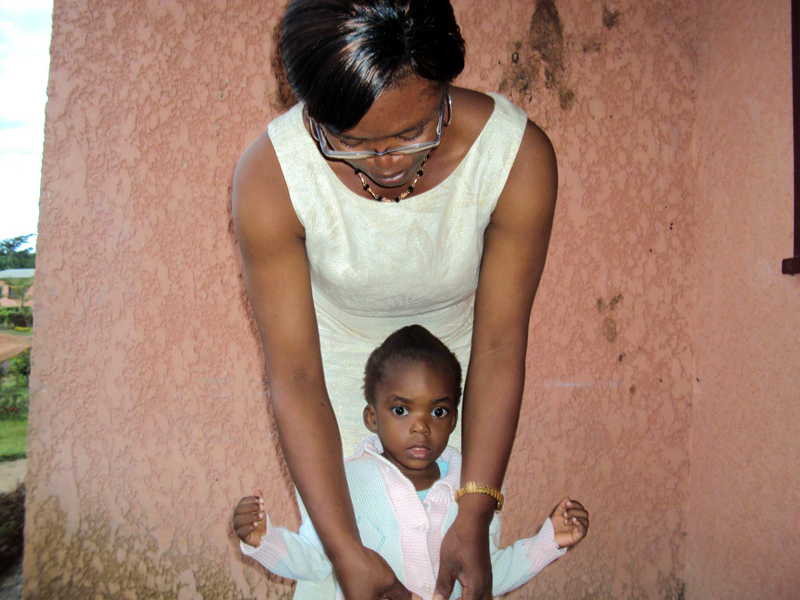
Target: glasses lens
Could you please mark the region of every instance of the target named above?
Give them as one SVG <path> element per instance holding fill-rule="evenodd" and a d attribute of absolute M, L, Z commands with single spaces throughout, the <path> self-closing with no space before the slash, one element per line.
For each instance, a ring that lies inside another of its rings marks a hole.
<path fill-rule="evenodd" d="M 362 160 L 375 157 L 387 155 L 407 155 L 425 152 L 437 147 L 441 143 L 442 129 L 446 98 L 446 89 L 444 90 L 441 110 L 436 129 L 436 138 L 430 142 L 426 142 L 393 148 L 380 152 L 367 150 L 361 151 L 343 151 L 334 149 L 330 143 L 323 129 L 317 122 L 312 120 L 313 129 L 322 152 L 325 156 L 332 158 L 354 160 Z"/>
<path fill-rule="evenodd" d="M 436 140 L 431 142 L 405 147 L 401 147 L 387 150 L 385 154 L 397 154 L 406 155 L 424 152 L 437 146 L 439 142 Z"/>

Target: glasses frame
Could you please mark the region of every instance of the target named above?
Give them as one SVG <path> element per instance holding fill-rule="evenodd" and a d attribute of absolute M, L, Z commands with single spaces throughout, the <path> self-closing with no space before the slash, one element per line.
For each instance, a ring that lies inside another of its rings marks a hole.
<path fill-rule="evenodd" d="M 309 116 L 309 124 L 312 136 L 317 143 L 323 155 L 331 159 L 348 160 L 361 160 L 393 154 L 408 155 L 432 150 L 440 145 L 444 126 L 448 126 L 452 117 L 452 101 L 446 85 L 443 90 L 441 109 L 436 130 L 437 134 L 436 140 L 392 148 L 382 151 L 347 151 L 335 150 L 331 145 L 321 125 L 314 119 Z M 448 121 L 444 121 L 445 108 L 448 108 Z"/>

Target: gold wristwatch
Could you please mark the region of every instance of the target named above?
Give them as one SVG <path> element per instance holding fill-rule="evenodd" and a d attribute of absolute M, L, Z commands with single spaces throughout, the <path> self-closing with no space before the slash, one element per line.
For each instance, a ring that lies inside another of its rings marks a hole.
<path fill-rule="evenodd" d="M 475 482 L 466 482 L 463 487 L 456 492 L 455 497 L 457 504 L 463 496 L 473 493 L 478 493 L 485 494 L 496 500 L 497 504 L 495 512 L 500 513 L 503 507 L 504 501 L 504 496 L 500 491 L 490 486 L 488 486 Z"/>

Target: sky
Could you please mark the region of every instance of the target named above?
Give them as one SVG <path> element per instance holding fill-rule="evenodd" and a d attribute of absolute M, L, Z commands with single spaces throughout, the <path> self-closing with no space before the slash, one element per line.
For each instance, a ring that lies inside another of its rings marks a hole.
<path fill-rule="evenodd" d="M 37 228 L 47 82 L 49 69 L 49 51 L 52 13 L 52 0 L 0 0 L 0 183 L 0 240 L 36 232 Z"/>

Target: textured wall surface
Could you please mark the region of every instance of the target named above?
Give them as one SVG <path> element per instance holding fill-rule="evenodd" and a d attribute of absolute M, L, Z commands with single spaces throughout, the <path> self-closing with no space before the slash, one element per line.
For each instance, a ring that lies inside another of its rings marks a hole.
<path fill-rule="evenodd" d="M 267 408 L 260 345 L 250 320 L 230 217 L 230 187 L 236 158 L 279 110 L 277 82 L 271 74 L 272 37 L 282 9 L 276 2 L 176 1 L 107 2 L 79 0 L 55 0 L 41 209 L 38 302 L 29 451 L 29 495 L 25 565 L 27 598 L 149 597 L 168 598 L 278 598 L 291 590 L 243 561 L 228 527 L 234 504 L 257 484 L 271 487 L 270 508 L 282 523 L 297 524 L 289 480 L 278 459 L 272 421 Z"/>
<path fill-rule="evenodd" d="M 470 46 L 464 83 L 483 89 L 498 89 L 510 95 L 549 133 L 559 157 L 560 179 L 559 202 L 548 261 L 531 320 L 525 405 L 507 482 L 509 501 L 504 540 L 531 534 L 559 498 L 568 493 L 585 502 L 594 515 L 590 537 L 582 547 L 538 576 L 533 583 L 515 593 L 517 598 L 678 598 L 683 590 L 686 528 L 684 511 L 688 490 L 688 436 L 692 366 L 690 327 L 694 299 L 691 274 L 695 172 L 691 157 L 695 88 L 693 3 L 669 1 L 590 2 L 585 0 L 493 3 L 476 1 L 458 3 L 458 16 Z"/>
<path fill-rule="evenodd" d="M 792 255 L 793 188 L 790 1 L 760 2 L 716 0 L 698 5 L 700 36 L 697 130 L 698 200 L 696 211 L 697 245 L 696 377 L 693 404 L 687 588 L 689 598 L 798 598 L 800 587 L 800 343 L 800 278 L 780 275 L 780 260 Z"/>
<path fill-rule="evenodd" d="M 274 521 L 295 526 L 298 517 L 275 438 L 257 335 L 250 318 L 230 216 L 230 187 L 235 160 L 271 119 L 291 103 L 285 82 L 274 73 L 274 37 L 285 0 L 138 1 L 56 0 L 41 206 L 25 560 L 25 597 L 272 598 L 285 596 L 292 588 L 241 557 L 228 524 L 235 501 L 258 485 L 268 489 L 268 506 Z M 704 237 L 713 229 L 712 210 L 727 218 L 721 200 L 696 212 L 696 12 L 694 0 L 628 0 L 605 4 L 588 0 L 455 0 L 454 5 L 468 45 L 467 68 L 459 84 L 507 93 L 550 133 L 559 157 L 561 187 L 550 256 L 532 317 L 525 405 L 509 474 L 505 540 L 531 533 L 565 493 L 582 499 L 594 514 L 589 540 L 515 595 L 519 598 L 682 598 L 686 560 L 690 406 L 694 390 L 696 213 L 705 219 Z M 706 288 L 727 312 L 701 311 L 710 335 L 703 368 L 731 367 L 711 350 L 728 340 L 725 324 L 741 307 L 726 291 L 733 283 L 705 266 Z M 772 261 L 764 270 L 748 270 L 751 304 L 771 285 L 780 286 L 788 307 L 790 282 L 777 278 Z M 720 232 L 700 246 L 709 260 L 744 259 Z M 706 160 L 729 149 L 733 137 L 714 137 L 716 112 L 707 109 Z M 736 385 L 741 401 L 757 393 L 767 375 L 742 375 Z M 757 232 L 747 250 L 762 257 L 757 240 L 774 242 L 775 261 L 782 257 L 775 235 Z M 721 410 L 728 384 L 724 374 L 708 374 Z M 752 208 L 731 222 L 740 236 L 759 214 Z M 780 322 L 772 297 L 758 311 L 775 328 Z M 774 124 L 772 105 L 754 103 L 747 110 Z M 726 481 L 735 465 L 716 463 L 715 476 Z M 790 387 L 788 365 L 781 362 L 774 374 Z M 708 435 L 725 436 L 720 424 L 707 424 Z M 708 490 L 696 487 L 700 502 L 711 502 Z M 713 175 L 721 180 L 740 171 L 739 167 Z M 699 539 L 698 556 L 712 550 Z M 736 423 L 745 429 L 751 408 Z"/>

